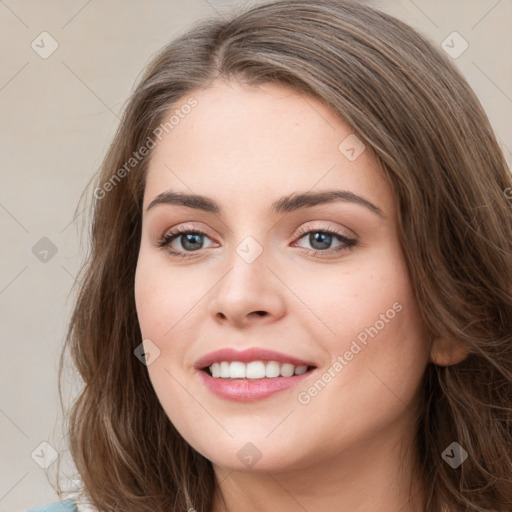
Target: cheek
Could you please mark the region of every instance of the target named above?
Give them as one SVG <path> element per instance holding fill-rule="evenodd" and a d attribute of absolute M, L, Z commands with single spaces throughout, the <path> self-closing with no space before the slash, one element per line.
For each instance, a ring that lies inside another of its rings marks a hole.
<path fill-rule="evenodd" d="M 152 339 L 158 345 L 162 343 L 164 339 L 169 339 L 179 322 L 181 330 L 182 319 L 186 320 L 187 313 L 199 299 L 200 295 L 198 283 L 194 282 L 193 276 L 187 276 L 187 272 L 171 272 L 163 259 L 146 253 L 142 250 L 139 256 L 135 277 L 135 299 L 138 319 L 143 337 Z"/>
<path fill-rule="evenodd" d="M 146 263 L 146 261 L 143 257 L 139 257 L 138 263 L 135 276 L 135 300 L 138 319 L 143 338 L 149 338 L 157 344 L 159 344 L 159 340 L 163 335 L 166 329 L 167 318 L 166 311 L 173 311 L 172 294 L 168 294 L 162 298 L 162 285 L 156 277 L 158 273 L 156 268 Z"/>
<path fill-rule="evenodd" d="M 304 322 L 309 322 L 310 327 L 316 323 L 319 327 L 317 331 L 318 339 L 328 340 L 330 348 L 342 348 L 348 339 L 356 338 L 362 332 L 360 338 L 364 339 L 366 330 L 377 323 L 377 329 L 382 332 L 391 330 L 387 327 L 392 323 L 396 324 L 395 319 L 409 315 L 415 317 L 417 312 L 409 307 L 407 313 L 399 312 L 406 304 L 415 303 L 406 265 L 402 258 L 399 248 L 392 249 L 387 245 L 378 250 L 363 252 L 344 264 L 334 267 L 329 265 L 305 267 L 298 273 L 292 268 L 283 280 L 292 284 L 293 293 L 300 299 L 301 304 L 297 303 L 297 308 L 304 309 L 305 305 L 309 311 Z"/>
<path fill-rule="evenodd" d="M 393 251 L 388 248 L 380 254 L 374 254 L 366 261 L 360 260 L 357 266 L 336 273 L 332 272 L 317 273 L 315 280 L 308 275 L 303 283 L 315 283 L 315 289 L 304 285 L 296 290 L 298 296 L 308 297 L 304 300 L 315 314 L 317 321 L 308 322 L 310 327 L 315 325 L 315 337 L 329 355 L 332 375 L 326 375 L 326 380 L 338 382 L 331 389 L 351 389 L 363 403 L 371 404 L 389 397 L 392 401 L 394 393 L 408 403 L 414 396 L 428 361 L 429 348 L 427 342 L 427 335 L 414 294 L 405 262 L 398 247 Z M 347 396 L 342 393 L 339 396 L 342 402 Z M 335 368 L 331 367 L 336 360 L 338 364 Z"/>
<path fill-rule="evenodd" d="M 186 360 L 187 347 L 195 336 L 194 331 L 198 327 L 191 322 L 194 316 L 191 309 L 200 299 L 191 297 L 199 293 L 198 287 L 191 286 L 190 281 L 173 274 L 154 261 L 140 257 L 137 268 L 135 280 L 135 297 L 138 318 L 142 334 L 144 341 L 145 350 L 157 355 L 147 367 L 148 375 L 156 395 L 167 416 L 184 439 L 198 451 L 206 456 L 211 448 L 205 439 L 204 429 L 214 429 L 215 425 L 204 425 L 210 419 L 191 397 L 194 393 L 188 390 L 190 383 L 190 369 L 187 369 Z M 185 292 L 179 292 L 182 285 L 186 287 Z"/>
<path fill-rule="evenodd" d="M 187 293 L 179 293 L 181 283 L 177 275 L 173 275 L 162 260 L 141 250 L 135 276 L 135 299 L 138 319 L 144 343 L 145 352 L 151 352 L 153 362 L 146 367 L 154 389 L 162 406 L 173 423 L 177 421 L 182 429 L 180 413 L 176 419 L 176 411 L 185 411 L 190 397 L 180 384 L 184 382 L 182 371 L 186 371 L 183 365 L 183 358 L 189 339 L 181 335 L 186 331 L 190 337 L 194 336 L 188 324 L 190 306 Z M 193 286 L 188 290 L 194 290 Z"/>

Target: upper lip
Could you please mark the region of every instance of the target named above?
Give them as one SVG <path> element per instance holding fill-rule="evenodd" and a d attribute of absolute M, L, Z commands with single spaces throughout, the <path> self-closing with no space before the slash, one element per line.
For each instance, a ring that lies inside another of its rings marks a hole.
<path fill-rule="evenodd" d="M 226 348 L 211 352 L 205 355 L 196 361 L 194 365 L 195 369 L 201 370 L 216 362 L 231 361 L 249 362 L 262 360 L 267 361 L 276 361 L 282 363 L 288 363 L 297 366 L 316 366 L 312 363 L 286 354 L 271 350 L 254 347 L 240 351 L 230 348 Z"/>

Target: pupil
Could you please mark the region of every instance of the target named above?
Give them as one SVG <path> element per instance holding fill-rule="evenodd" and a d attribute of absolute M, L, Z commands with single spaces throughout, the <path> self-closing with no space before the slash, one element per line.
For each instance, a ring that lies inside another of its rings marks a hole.
<path fill-rule="evenodd" d="M 331 235 L 327 233 L 317 233 L 313 234 L 314 233 L 310 234 L 310 242 L 311 246 L 315 249 L 325 249 L 329 246 L 331 241 L 332 235 Z M 314 244 L 318 242 L 319 241 L 321 246 L 315 248 Z M 327 241 L 325 241 L 325 238 L 327 238 Z M 322 241 L 321 239 L 323 239 L 323 243 Z"/>
<path fill-rule="evenodd" d="M 310 234 L 309 239 L 311 246 L 316 249 L 324 249 L 328 248 L 331 242 L 332 236 L 331 234 L 318 232 Z M 197 234 L 190 233 L 181 236 L 185 238 L 184 239 L 183 248 L 190 250 L 197 250 L 201 244 L 201 236 L 203 235 Z M 320 244 L 320 246 L 315 247 L 315 244 Z"/>
<path fill-rule="evenodd" d="M 194 242 L 199 244 L 200 246 L 200 237 L 203 235 L 188 233 L 190 234 L 182 235 L 183 236 L 184 236 L 185 243 L 182 243 L 183 247 L 186 249 L 192 250 L 196 250 L 201 247 L 193 246 Z M 189 243 L 190 241 L 193 245 L 186 247 Z M 194 240 L 192 241 L 192 243 L 190 239 Z"/>

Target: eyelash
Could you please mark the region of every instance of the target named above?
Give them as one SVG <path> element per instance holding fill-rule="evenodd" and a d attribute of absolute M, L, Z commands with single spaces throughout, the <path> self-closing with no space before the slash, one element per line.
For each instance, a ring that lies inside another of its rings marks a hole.
<path fill-rule="evenodd" d="M 347 237 L 333 228 L 322 227 L 311 229 L 301 228 L 297 234 L 297 240 L 299 240 L 309 233 L 322 233 L 335 236 L 338 240 L 344 244 L 333 250 L 327 250 L 303 249 L 306 253 L 315 255 L 319 254 L 331 254 L 349 250 L 357 245 L 357 241 Z M 183 258 L 188 259 L 194 257 L 197 251 L 182 252 L 173 250 L 169 247 L 172 242 L 181 235 L 190 234 L 196 234 L 203 235 L 209 238 L 208 234 L 198 229 L 194 229 L 178 227 L 174 228 L 167 232 L 156 242 L 156 246 L 164 250 L 173 257 Z"/>

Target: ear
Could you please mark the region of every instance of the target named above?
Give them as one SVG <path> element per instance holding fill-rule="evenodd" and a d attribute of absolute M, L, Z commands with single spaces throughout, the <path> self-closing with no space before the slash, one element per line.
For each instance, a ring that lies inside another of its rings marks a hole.
<path fill-rule="evenodd" d="M 449 366 L 457 364 L 466 358 L 469 354 L 468 350 L 465 349 L 459 341 L 449 338 L 441 337 L 434 340 L 431 346 L 430 361 L 439 366 Z"/>

